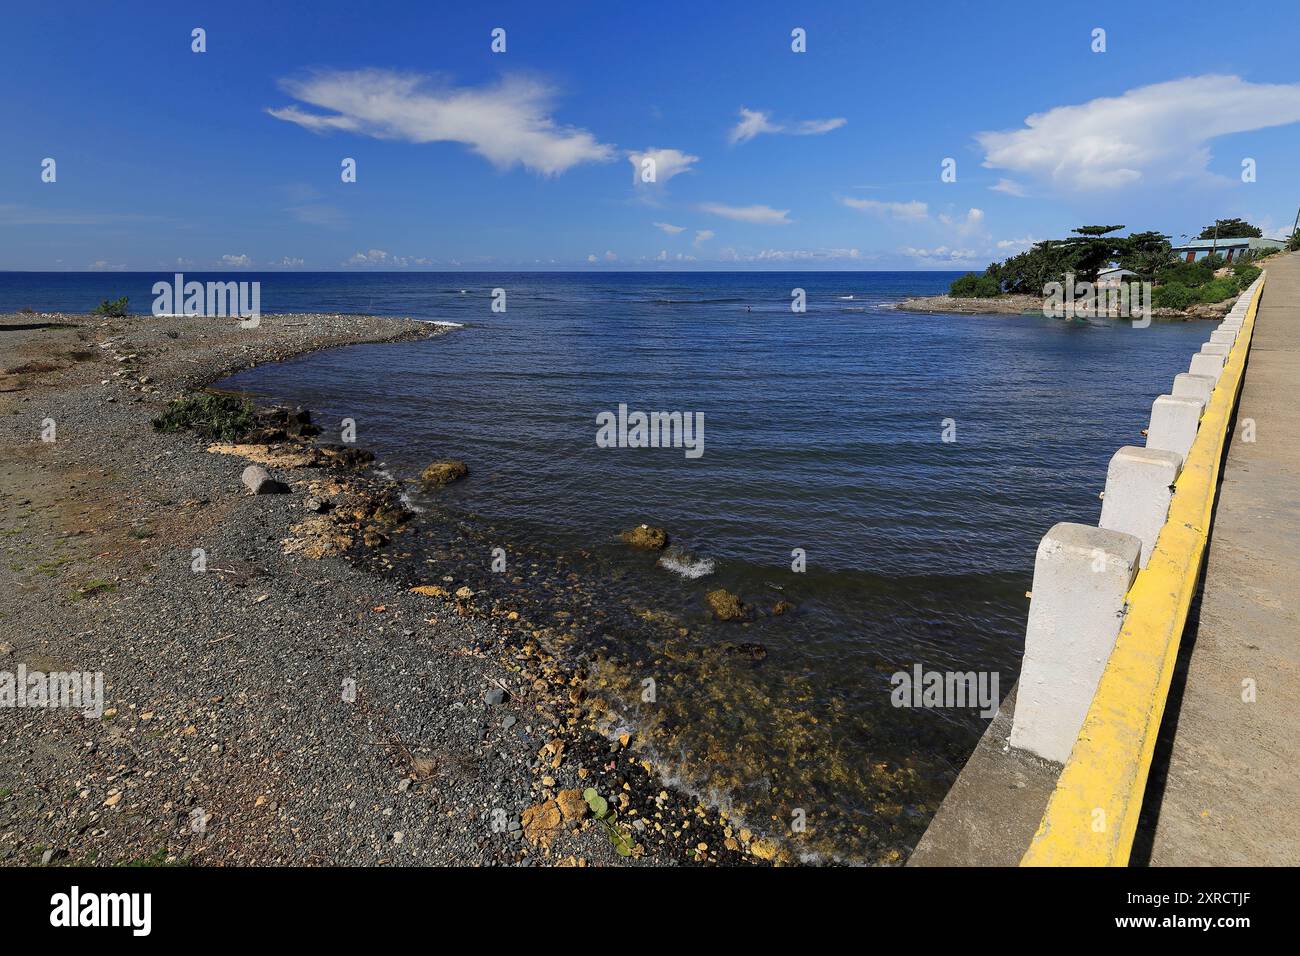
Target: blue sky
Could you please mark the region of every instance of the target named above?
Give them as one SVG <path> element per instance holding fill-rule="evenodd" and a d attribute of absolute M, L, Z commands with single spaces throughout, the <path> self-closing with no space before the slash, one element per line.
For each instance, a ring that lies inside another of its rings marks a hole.
<path fill-rule="evenodd" d="M 6 55 L 0 59 L 0 270 L 135 269 L 930 269 L 977 268 L 1083 223 L 1119 223 L 1180 236 L 1218 217 L 1244 216 L 1274 234 L 1288 233 L 1300 199 L 1300 12 L 1285 2 L 1250 16 L 1218 3 L 575 3 L 571 4 L 315 3 L 297 12 L 273 3 L 89 3 L 12 4 L 5 14 Z M 656 159 L 656 182 L 636 182 L 633 160 Z M 357 182 L 340 181 L 344 157 L 357 160 Z M 940 182 L 943 159 L 956 159 L 956 182 Z M 491 32 L 506 30 L 506 53 L 491 52 Z M 190 50 L 195 27 L 206 30 L 206 53 Z M 791 51 L 794 28 L 806 30 L 806 53 Z M 41 182 L 45 158 L 56 160 L 56 182 Z M 1092 52 L 1094 28 L 1105 29 L 1105 53 Z M 1255 160 L 1255 182 L 1240 179 L 1245 158 Z"/>

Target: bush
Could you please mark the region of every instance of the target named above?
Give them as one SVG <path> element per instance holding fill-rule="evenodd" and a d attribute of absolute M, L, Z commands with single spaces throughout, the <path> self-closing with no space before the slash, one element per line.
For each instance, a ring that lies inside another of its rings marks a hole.
<path fill-rule="evenodd" d="M 237 441 L 248 433 L 253 427 L 252 404 L 236 396 L 201 393 L 174 400 L 160 417 L 153 420 L 152 425 L 157 431 L 174 432 L 184 429 L 188 429 L 209 440 Z"/>
<path fill-rule="evenodd" d="M 1239 263 L 1234 266 L 1234 279 L 1237 283 L 1238 289 L 1243 291 L 1247 287 L 1260 275 L 1262 270 L 1248 263 Z"/>
<path fill-rule="evenodd" d="M 984 298 L 998 296 L 1001 292 L 998 281 L 991 276 L 974 273 L 969 273 L 956 279 L 951 283 L 949 293 L 952 297 L 965 298 Z"/>
<path fill-rule="evenodd" d="M 92 314 L 96 314 L 114 318 L 122 318 L 127 316 L 128 297 L 124 296 L 116 300 L 111 300 L 105 299 L 99 306 L 92 310 Z"/>
<path fill-rule="evenodd" d="M 1182 261 L 1175 262 L 1159 270 L 1157 278 L 1161 283 L 1177 284 L 1190 288 L 1196 287 L 1213 280 L 1213 269 L 1206 264 L 1208 259 L 1193 263 Z"/>
<path fill-rule="evenodd" d="M 1204 284 L 1195 290 L 1199 302 L 1210 304 L 1219 302 L 1238 295 L 1240 290 L 1237 282 L 1234 278 L 1223 277 Z"/>
<path fill-rule="evenodd" d="M 1197 300 L 1196 291 L 1178 282 L 1171 282 L 1154 288 L 1152 294 L 1152 303 L 1154 307 L 1183 310 Z"/>

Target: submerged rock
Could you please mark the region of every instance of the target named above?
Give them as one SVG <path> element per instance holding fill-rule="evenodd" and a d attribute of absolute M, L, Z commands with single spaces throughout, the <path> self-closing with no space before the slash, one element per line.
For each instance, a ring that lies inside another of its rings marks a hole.
<path fill-rule="evenodd" d="M 648 550 L 662 550 L 668 544 L 668 535 L 663 529 L 642 524 L 635 528 L 622 532 L 620 536 L 623 541 L 633 547 Z"/>
<path fill-rule="evenodd" d="M 440 487 L 461 479 L 468 475 L 468 469 L 464 461 L 448 459 L 435 461 L 428 465 L 421 474 L 421 480 L 426 486 L 435 488 Z"/>
<path fill-rule="evenodd" d="M 748 659 L 755 661 L 765 660 L 767 656 L 767 649 L 762 644 L 751 642 L 732 642 L 728 641 L 716 646 L 716 651 L 727 657 Z"/>
<path fill-rule="evenodd" d="M 322 444 L 317 446 L 321 457 L 330 463 L 346 469 L 357 469 L 374 462 L 374 453 L 351 446 L 335 444 Z"/>
<path fill-rule="evenodd" d="M 785 600 L 780 600 L 773 606 L 772 613 L 775 616 L 781 616 L 795 609 L 795 604 Z"/>
<path fill-rule="evenodd" d="M 715 616 L 724 621 L 737 620 L 742 620 L 747 616 L 745 608 L 738 596 L 724 589 L 717 589 L 706 593 L 706 600 Z"/>

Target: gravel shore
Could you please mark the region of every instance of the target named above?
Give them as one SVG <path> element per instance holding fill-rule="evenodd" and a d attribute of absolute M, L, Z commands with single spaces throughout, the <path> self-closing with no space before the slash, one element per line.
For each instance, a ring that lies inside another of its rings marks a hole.
<path fill-rule="evenodd" d="M 309 484 L 338 479 L 327 467 L 272 472 L 291 486 L 288 494 L 250 495 L 239 480 L 247 459 L 208 451 L 209 443 L 189 433 L 159 433 L 148 424 L 176 397 L 242 367 L 350 343 L 395 341 L 444 333 L 438 325 L 402 319 L 317 314 L 265 316 L 256 331 L 222 319 L 32 314 L 0 316 L 0 535 L 0 670 L 103 672 L 105 710 L 93 720 L 69 709 L 0 707 L 0 864 L 377 865 L 609 864 L 628 861 L 575 793 L 594 786 L 630 823 L 640 814 L 632 863 L 737 863 L 773 857 L 770 848 L 735 840 L 726 819 L 681 794 L 662 791 L 628 744 L 595 737 L 566 711 L 565 675 L 545 672 L 502 636 L 501 624 L 453 598 L 457 583 L 438 579 L 447 596 L 413 592 L 342 558 L 286 554 L 282 543 L 311 512 Z"/>

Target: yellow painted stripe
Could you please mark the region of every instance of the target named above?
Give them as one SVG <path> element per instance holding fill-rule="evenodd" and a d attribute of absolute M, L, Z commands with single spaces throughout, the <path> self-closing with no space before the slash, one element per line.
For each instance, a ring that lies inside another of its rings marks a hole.
<path fill-rule="evenodd" d="M 1117 641 L 1075 744 L 1061 774 L 1033 841 L 1022 859 L 1021 866 L 1127 866 L 1147 780 L 1182 635 L 1204 557 L 1220 466 L 1226 445 L 1227 430 L 1236 405 L 1264 281 L 1251 299 L 1239 334 L 1201 420 L 1195 440 L 1175 486 L 1168 519 L 1159 536 L 1146 568 L 1139 572 L 1127 596 L 1128 609 Z"/>

